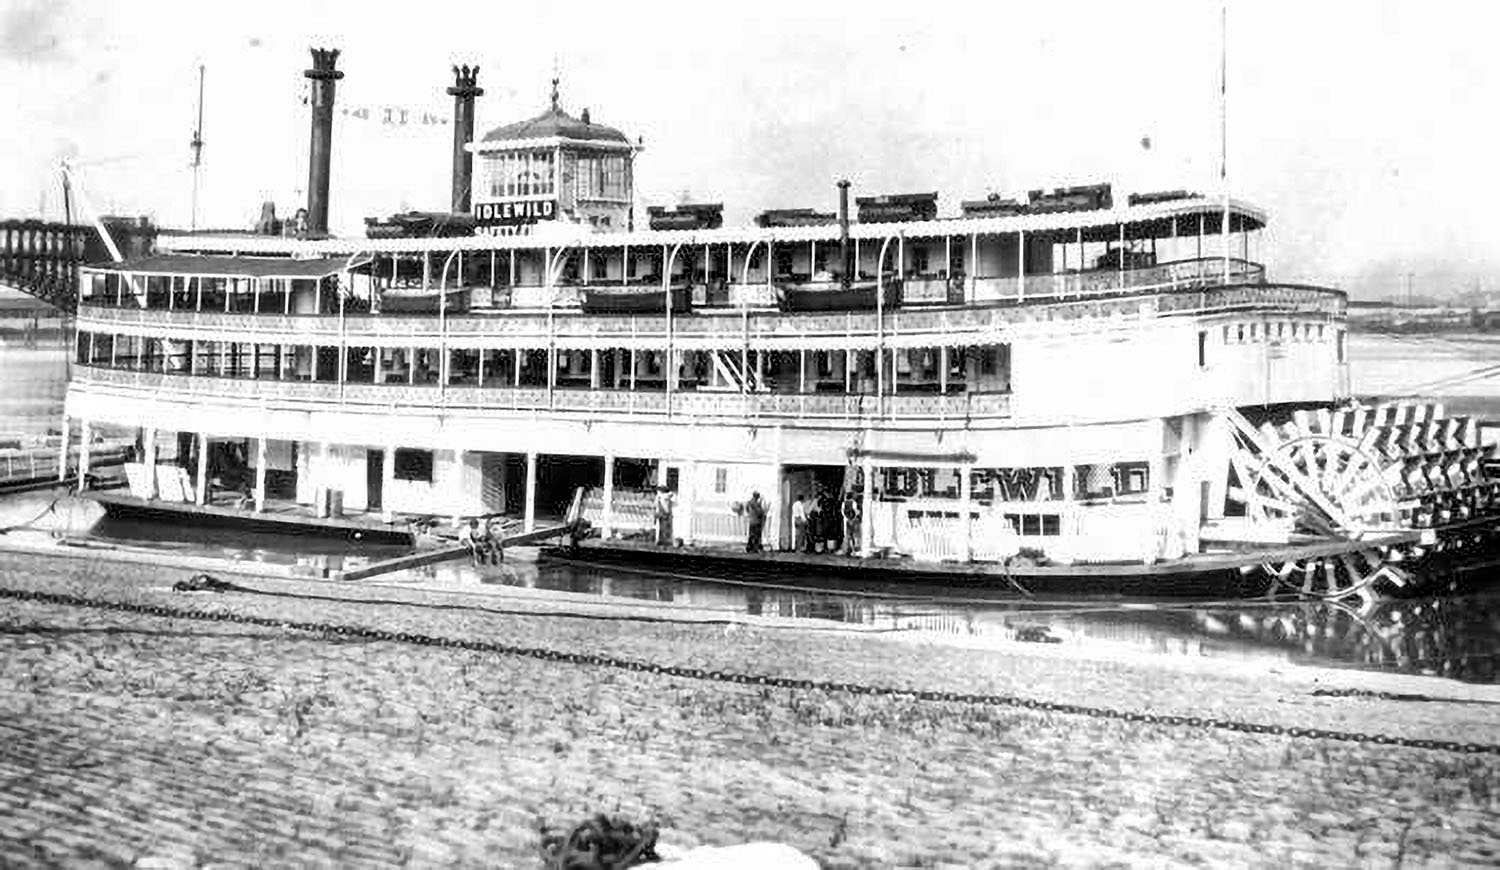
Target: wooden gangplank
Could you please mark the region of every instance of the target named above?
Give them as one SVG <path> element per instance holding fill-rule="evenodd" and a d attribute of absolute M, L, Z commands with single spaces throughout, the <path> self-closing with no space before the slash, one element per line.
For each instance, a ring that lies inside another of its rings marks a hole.
<path fill-rule="evenodd" d="M 373 563 L 362 567 L 341 572 L 338 577 L 345 581 L 361 580 L 402 570 L 441 563 L 469 557 L 469 548 L 457 544 L 436 549 Z M 526 532 L 519 532 L 502 538 L 502 547 L 522 546 L 562 536 L 567 533 L 569 526 L 557 525 Z"/>

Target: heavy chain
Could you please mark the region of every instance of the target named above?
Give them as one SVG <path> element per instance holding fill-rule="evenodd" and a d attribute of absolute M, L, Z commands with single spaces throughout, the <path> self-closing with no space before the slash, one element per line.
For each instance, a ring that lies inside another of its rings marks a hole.
<path fill-rule="evenodd" d="M 677 678 L 762 687 L 905 698 L 921 701 L 1013 708 L 1174 727 L 1203 728 L 1243 733 L 1392 746 L 1457 753 L 1500 756 L 1500 745 L 1245 722 L 1213 717 L 1152 713 L 1097 707 L 1000 694 L 978 694 L 867 685 L 842 682 L 751 674 L 654 663 L 599 654 L 382 630 L 357 625 L 289 620 L 217 610 L 201 611 L 162 605 L 86 598 L 81 596 L 32 590 L 0 589 L 0 597 L 26 602 L 137 614 L 155 617 L 241 624 L 370 640 L 430 646 L 527 658 L 541 661 L 603 667 Z"/>

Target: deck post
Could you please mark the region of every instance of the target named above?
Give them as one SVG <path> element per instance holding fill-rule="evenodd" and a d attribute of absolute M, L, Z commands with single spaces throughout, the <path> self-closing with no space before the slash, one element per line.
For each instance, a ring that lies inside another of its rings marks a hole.
<path fill-rule="evenodd" d="M 90 420 L 85 418 L 81 420 L 80 433 L 79 466 L 78 473 L 77 489 L 80 493 L 87 488 L 87 477 L 89 469 L 90 453 L 90 443 L 92 435 Z"/>
<path fill-rule="evenodd" d="M 612 520 L 613 499 L 614 493 L 614 471 L 615 459 L 614 455 L 606 453 L 604 459 L 603 500 L 601 522 L 601 539 L 608 540 L 613 535 Z"/>
<path fill-rule="evenodd" d="M 537 466 L 538 454 L 534 451 L 527 451 L 526 458 L 525 503 L 524 522 L 524 531 L 528 533 L 535 530 L 535 506 Z"/>
<path fill-rule="evenodd" d="M 64 413 L 62 420 L 58 465 L 58 482 L 64 481 L 67 475 L 70 444 L 70 418 Z"/>
<path fill-rule="evenodd" d="M 397 447 L 394 443 L 387 444 L 383 455 L 382 480 L 382 503 L 386 521 L 390 522 L 393 518 L 393 513 L 389 506 L 389 495 L 394 488 L 395 474 L 395 459 Z"/>
<path fill-rule="evenodd" d="M 1119 236 L 1119 253 L 1117 265 L 1118 281 L 1118 288 L 1123 290 L 1125 286 L 1126 234 L 1126 228 L 1123 220 L 1120 225 Z"/>
<path fill-rule="evenodd" d="M 943 266 L 942 273 L 945 279 L 945 294 L 950 292 L 952 277 L 952 234 L 945 236 L 945 258 L 943 262 Z M 949 301 L 952 297 L 945 297 L 945 301 Z"/>
<path fill-rule="evenodd" d="M 207 505 L 206 491 L 209 443 L 205 433 L 197 432 L 198 452 L 196 473 L 195 502 L 200 505 Z"/>
<path fill-rule="evenodd" d="M 982 276 L 980 270 L 980 256 L 978 240 L 978 232 L 971 233 L 970 246 L 971 259 L 968 267 L 970 290 L 970 297 L 965 301 L 974 302 L 978 300 L 978 282 Z"/>
<path fill-rule="evenodd" d="M 681 514 L 682 523 L 679 525 L 675 516 L 673 520 L 673 538 L 682 540 L 685 545 L 691 545 L 693 540 L 692 532 L 696 498 L 697 461 L 690 458 L 682 469 L 679 479 L 679 491 L 683 494 Z"/>
<path fill-rule="evenodd" d="M 463 500 L 464 488 L 464 466 L 466 451 L 461 448 L 455 448 L 453 452 L 453 473 L 449 487 L 449 497 L 453 516 L 456 518 L 462 514 L 461 508 Z M 383 491 L 382 498 L 383 505 L 388 504 L 388 497 L 389 489 Z M 393 455 L 393 451 L 386 451 L 388 457 Z"/>
<path fill-rule="evenodd" d="M 254 495 L 254 509 L 256 513 L 264 512 L 266 496 L 267 462 L 267 438 L 263 436 L 257 439 L 256 456 L 256 477 Z"/>
<path fill-rule="evenodd" d="M 1018 274 L 1017 297 L 1018 301 L 1024 301 L 1025 297 L 1026 255 L 1026 239 L 1024 229 L 1018 233 Z"/>
<path fill-rule="evenodd" d="M 145 484 L 146 498 L 153 499 L 158 497 L 156 478 L 156 470 L 158 449 L 157 432 L 156 428 L 146 428 L 144 435 L 144 450 L 143 463 L 146 480 Z"/>
<path fill-rule="evenodd" d="M 869 456 L 865 456 L 862 460 L 861 464 L 864 483 L 862 498 L 860 532 L 860 558 L 867 558 L 871 557 L 873 546 L 873 520 L 874 496 L 873 463 Z"/>
<path fill-rule="evenodd" d="M 958 466 L 959 478 L 959 503 L 960 525 L 962 540 L 961 557 L 963 562 L 968 563 L 973 560 L 971 503 L 972 499 L 972 464 L 965 463 Z"/>

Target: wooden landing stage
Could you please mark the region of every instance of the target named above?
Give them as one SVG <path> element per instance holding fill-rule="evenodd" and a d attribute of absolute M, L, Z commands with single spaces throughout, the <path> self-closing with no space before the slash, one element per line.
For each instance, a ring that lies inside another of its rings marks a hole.
<path fill-rule="evenodd" d="M 466 558 L 470 555 L 469 549 L 461 545 L 453 545 L 373 563 L 359 568 L 341 572 L 336 579 L 352 581 L 365 579 L 402 570 Z M 568 527 L 559 525 L 535 530 L 531 532 L 519 532 L 502 538 L 502 546 L 507 548 L 532 544 L 559 537 L 567 532 Z"/>

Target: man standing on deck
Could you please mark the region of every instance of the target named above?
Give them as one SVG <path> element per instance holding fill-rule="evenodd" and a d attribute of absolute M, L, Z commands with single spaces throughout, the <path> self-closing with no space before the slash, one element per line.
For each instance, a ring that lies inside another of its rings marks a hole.
<path fill-rule="evenodd" d="M 748 523 L 748 530 L 746 552 L 763 552 L 762 538 L 766 515 L 766 506 L 758 491 L 752 493 L 751 499 L 745 505 L 745 513 Z"/>
<path fill-rule="evenodd" d="M 658 486 L 654 509 L 655 519 L 655 542 L 657 546 L 668 546 L 671 542 L 671 527 L 672 513 L 671 494 L 666 486 Z"/>
<path fill-rule="evenodd" d="M 860 538 L 860 505 L 853 491 L 846 492 L 841 511 L 843 522 L 843 552 L 844 556 L 851 556 Z"/>
<path fill-rule="evenodd" d="M 808 516 L 803 494 L 799 493 L 792 504 L 791 512 L 793 523 L 793 531 L 792 552 L 802 551 L 808 544 Z"/>

